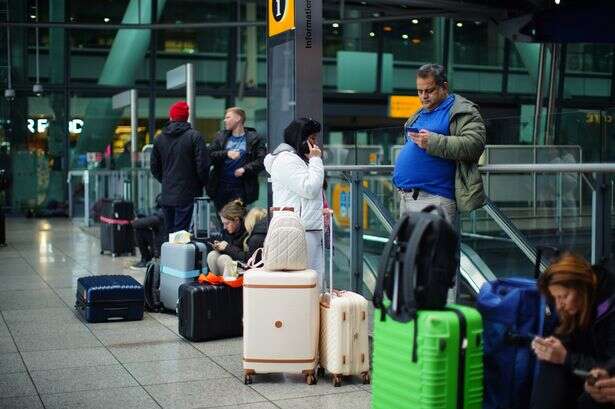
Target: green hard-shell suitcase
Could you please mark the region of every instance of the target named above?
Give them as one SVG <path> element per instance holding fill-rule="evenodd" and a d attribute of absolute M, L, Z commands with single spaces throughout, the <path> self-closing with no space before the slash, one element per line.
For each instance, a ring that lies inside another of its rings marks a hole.
<path fill-rule="evenodd" d="M 446 310 L 419 310 L 417 319 L 404 324 L 387 317 L 386 321 L 375 320 L 373 354 L 372 409 L 478 409 L 482 407 L 483 394 L 482 321 L 479 312 L 473 308 L 450 304 Z M 418 323 L 417 332 L 414 324 Z"/>

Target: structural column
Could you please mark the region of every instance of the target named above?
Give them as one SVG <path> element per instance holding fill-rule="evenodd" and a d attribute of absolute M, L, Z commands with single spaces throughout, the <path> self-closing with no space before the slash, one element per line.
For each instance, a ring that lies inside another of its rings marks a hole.
<path fill-rule="evenodd" d="M 322 123 L 322 106 L 323 102 L 322 85 L 322 0 L 268 0 L 268 70 L 267 97 L 268 147 L 272 150 L 283 141 L 283 129 L 294 119 L 300 117 L 310 117 Z"/>

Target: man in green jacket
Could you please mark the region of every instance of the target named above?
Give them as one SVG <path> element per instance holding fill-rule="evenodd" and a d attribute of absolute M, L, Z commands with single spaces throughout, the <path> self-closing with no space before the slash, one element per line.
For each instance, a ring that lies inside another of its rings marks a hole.
<path fill-rule="evenodd" d="M 456 94 L 450 94 L 444 66 L 436 64 L 426 64 L 419 68 L 416 80 L 418 93 L 422 107 L 408 119 L 404 127 L 404 135 L 406 142 L 395 164 L 393 183 L 399 190 L 402 198 L 400 208 L 402 214 L 407 211 L 419 211 L 431 204 L 441 206 L 452 224 L 456 227 L 458 211 L 467 212 L 483 206 L 486 200 L 481 176 L 478 170 L 478 161 L 484 149 L 486 138 L 486 132 L 484 122 L 475 104 Z"/>

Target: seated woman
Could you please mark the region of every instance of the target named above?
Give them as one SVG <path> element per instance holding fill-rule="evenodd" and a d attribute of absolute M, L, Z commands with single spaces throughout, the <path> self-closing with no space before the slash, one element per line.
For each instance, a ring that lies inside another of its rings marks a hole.
<path fill-rule="evenodd" d="M 587 406 L 587 397 L 583 390 L 584 379 L 574 375 L 574 369 L 589 371 L 604 364 L 615 357 L 615 308 L 613 296 L 615 292 L 615 276 L 610 272 L 598 266 L 593 267 L 582 257 L 566 252 L 550 265 L 538 281 L 539 291 L 555 304 L 560 323 L 555 331 L 555 335 L 547 338 L 536 337 L 532 342 L 532 348 L 540 362 L 540 369 L 533 389 L 531 407 L 536 409 L 599 408 L 603 406 Z"/>
<path fill-rule="evenodd" d="M 245 263 L 258 248 L 262 247 L 267 230 L 267 215 L 265 209 L 252 209 L 246 216 L 246 209 L 244 204 L 239 200 L 234 200 L 223 207 L 220 215 L 224 229 L 222 237 L 223 241 L 214 241 L 213 246 L 214 251 L 212 251 L 208 254 L 207 261 L 210 271 L 217 275 L 228 275 L 230 270 L 236 270 L 237 262 Z"/>

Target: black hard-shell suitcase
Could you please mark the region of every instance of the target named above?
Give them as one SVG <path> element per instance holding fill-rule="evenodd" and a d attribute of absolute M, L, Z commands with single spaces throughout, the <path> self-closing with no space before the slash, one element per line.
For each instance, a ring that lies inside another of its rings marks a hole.
<path fill-rule="evenodd" d="M 214 339 L 237 337 L 242 335 L 243 296 L 241 287 L 235 289 L 225 285 L 203 285 L 195 282 L 182 284 L 179 288 L 178 319 L 179 334 L 191 341 L 202 341 Z"/>
<path fill-rule="evenodd" d="M 125 254 L 135 255 L 135 244 L 134 233 L 131 222 L 134 217 L 133 203 L 127 201 L 108 199 L 103 199 L 100 220 L 100 237 L 101 249 L 100 253 L 109 252 L 114 256 Z"/>
<path fill-rule="evenodd" d="M 83 277 L 79 278 L 77 284 L 75 307 L 88 322 L 102 322 L 119 319 L 128 320 L 142 320 L 144 308 L 144 295 L 143 286 L 132 277 L 124 275 L 102 275 Z"/>

